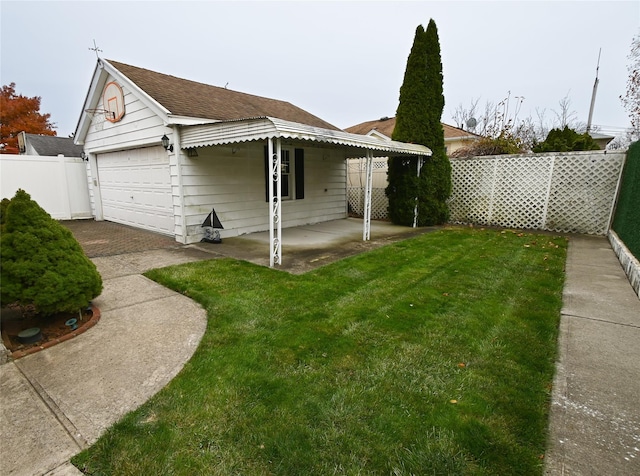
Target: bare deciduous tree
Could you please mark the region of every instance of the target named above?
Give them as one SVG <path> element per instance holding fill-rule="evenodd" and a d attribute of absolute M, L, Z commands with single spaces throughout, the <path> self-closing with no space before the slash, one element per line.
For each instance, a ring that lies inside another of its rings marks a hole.
<path fill-rule="evenodd" d="M 465 108 L 461 103 L 457 106 L 452 115 L 452 117 L 455 122 L 457 127 L 463 129 L 474 129 L 476 126 L 470 128 L 468 127 L 469 121 L 472 118 L 477 120 L 477 106 L 479 102 L 479 98 L 475 99 L 472 98 L 469 108 Z"/>
<path fill-rule="evenodd" d="M 633 39 L 631 45 L 631 51 L 628 57 L 631 63 L 628 66 L 629 76 L 627 82 L 626 96 L 620 96 L 622 103 L 629 115 L 631 122 L 632 129 L 631 134 L 631 139 L 639 140 L 640 136 L 640 32 Z"/>
<path fill-rule="evenodd" d="M 481 136 L 495 139 L 500 138 L 511 137 L 526 150 L 530 150 L 536 143 L 544 140 L 550 129 L 568 127 L 577 131 L 585 131 L 586 123 L 579 121 L 576 111 L 571 109 L 571 100 L 568 94 L 559 101 L 559 110 L 552 110 L 555 117 L 554 121 L 548 122 L 546 115 L 546 109 L 536 109 L 536 117 L 528 116 L 524 118 L 518 117 L 525 99 L 521 96 L 511 96 L 510 90 L 506 97 L 497 103 L 487 101 L 482 112 L 478 113 L 478 107 L 479 99 L 473 99 L 467 109 L 461 104 L 456 108 L 452 116 L 458 127 L 464 128 L 469 118 L 474 117 L 478 123 L 471 131 Z"/>

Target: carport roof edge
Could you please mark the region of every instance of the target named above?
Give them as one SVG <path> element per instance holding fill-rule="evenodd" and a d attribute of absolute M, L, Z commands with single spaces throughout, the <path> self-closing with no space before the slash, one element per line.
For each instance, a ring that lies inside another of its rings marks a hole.
<path fill-rule="evenodd" d="M 432 152 L 428 147 L 421 145 L 385 140 L 370 136 L 349 133 L 338 130 L 330 130 L 271 117 L 258 117 L 239 120 L 222 121 L 211 124 L 184 126 L 181 130 L 181 148 L 186 149 L 191 148 L 230 144 L 274 138 L 281 138 L 319 142 L 392 154 L 405 155 L 431 156 Z"/>

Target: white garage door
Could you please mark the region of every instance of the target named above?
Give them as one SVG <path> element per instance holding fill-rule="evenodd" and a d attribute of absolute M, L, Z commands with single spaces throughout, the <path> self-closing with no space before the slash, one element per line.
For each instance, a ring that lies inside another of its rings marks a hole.
<path fill-rule="evenodd" d="M 161 146 L 133 150 L 99 154 L 97 158 L 97 163 L 104 219 L 111 221 L 171 235 L 174 233 L 174 219 L 168 154 Z"/>

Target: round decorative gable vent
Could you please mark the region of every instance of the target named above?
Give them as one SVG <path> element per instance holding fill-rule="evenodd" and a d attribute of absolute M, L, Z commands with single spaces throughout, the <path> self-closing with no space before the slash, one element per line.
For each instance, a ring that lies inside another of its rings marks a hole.
<path fill-rule="evenodd" d="M 107 121 L 114 123 L 120 121 L 125 114 L 124 97 L 122 89 L 116 82 L 109 82 L 105 87 L 103 94 L 103 103 L 105 111 L 105 117 Z"/>

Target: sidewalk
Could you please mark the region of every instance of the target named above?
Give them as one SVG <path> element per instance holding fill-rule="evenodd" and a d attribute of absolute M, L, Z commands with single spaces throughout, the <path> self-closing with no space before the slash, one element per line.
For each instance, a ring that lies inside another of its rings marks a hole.
<path fill-rule="evenodd" d="M 549 447 L 546 456 L 545 475 L 639 475 L 640 469 L 640 301 L 633 290 L 606 238 L 580 235 L 571 235 L 569 244 L 559 342 L 559 351 L 550 418 Z"/>

